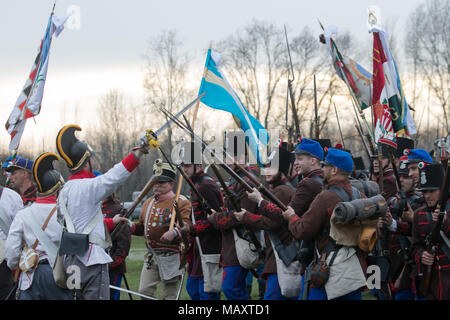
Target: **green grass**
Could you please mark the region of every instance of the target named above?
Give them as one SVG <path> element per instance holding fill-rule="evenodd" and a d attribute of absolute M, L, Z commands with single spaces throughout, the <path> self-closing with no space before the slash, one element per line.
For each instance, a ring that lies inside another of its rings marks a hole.
<path fill-rule="evenodd" d="M 126 276 L 130 290 L 133 291 L 138 292 L 139 287 L 140 275 L 142 270 L 143 264 L 143 259 L 146 249 L 143 237 L 133 235 L 132 238 L 131 246 L 129 255 L 126 260 L 126 265 L 127 269 Z M 183 286 L 180 296 L 180 300 L 191 300 L 185 288 L 187 274 L 185 274 Z M 256 279 L 254 277 L 252 288 L 252 292 L 251 296 L 252 300 L 256 300 L 258 297 L 258 287 Z M 129 295 L 124 292 L 120 292 L 120 300 L 129 300 Z M 157 299 L 161 299 L 162 297 L 161 291 L 162 285 L 159 285 L 156 294 Z M 225 296 L 221 292 L 221 300 L 226 300 Z M 133 296 L 133 299 L 135 300 L 142 299 L 137 296 Z M 121 287 L 126 288 L 124 281 L 122 281 Z"/>
<path fill-rule="evenodd" d="M 127 269 L 126 277 L 131 291 L 138 292 L 141 271 L 143 266 L 143 259 L 146 249 L 143 237 L 136 236 L 132 236 L 131 246 L 129 255 L 126 261 Z M 253 277 L 253 282 L 251 296 L 251 300 L 258 300 L 258 285 L 257 280 Z M 180 300 L 191 300 L 185 288 L 187 276 L 186 273 L 184 280 L 183 288 L 180 295 Z M 372 294 L 365 290 L 362 294 L 363 300 L 375 300 Z M 129 300 L 129 296 L 126 292 L 121 292 L 120 300 Z M 157 291 L 156 296 L 159 300 L 162 298 L 161 291 L 161 285 L 159 285 Z M 221 292 L 221 300 L 226 300 L 225 296 Z M 126 288 L 124 281 L 122 281 L 121 288 Z M 137 296 L 133 296 L 134 300 L 142 299 Z"/>

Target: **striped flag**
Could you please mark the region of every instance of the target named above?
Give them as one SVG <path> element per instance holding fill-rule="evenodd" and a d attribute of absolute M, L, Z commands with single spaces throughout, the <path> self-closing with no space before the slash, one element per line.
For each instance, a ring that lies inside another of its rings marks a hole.
<path fill-rule="evenodd" d="M 269 135 L 266 129 L 262 126 L 258 120 L 251 115 L 243 105 L 235 92 L 226 78 L 221 68 L 222 64 L 220 54 L 209 49 L 205 65 L 205 76 L 202 80 L 198 95 L 206 93 L 202 98 L 201 102 L 212 108 L 230 112 L 234 118 L 246 135 L 246 140 L 252 153 L 261 167 L 264 162 L 263 158 L 264 150 L 269 140 Z"/>
<path fill-rule="evenodd" d="M 394 123 L 391 115 L 395 116 L 394 120 L 398 120 L 399 116 L 400 101 L 398 100 L 392 80 L 393 78 L 389 67 L 384 48 L 381 41 L 379 32 L 373 32 L 374 41 L 373 42 L 373 90 L 372 103 L 374 119 L 374 134 L 375 142 L 387 144 L 397 149 L 397 146 L 394 131 L 398 131 L 404 128 L 400 120 L 401 128 L 398 122 Z"/>
<path fill-rule="evenodd" d="M 59 18 L 52 13 L 49 19 L 45 34 L 28 78 L 5 125 L 6 129 L 11 136 L 9 151 L 17 150 L 19 146 L 21 137 L 23 133 L 27 119 L 34 117 L 39 114 L 41 107 L 48 66 L 49 56 L 49 52 L 53 35 L 58 36 L 63 29 L 64 24 L 69 17 Z"/>
<path fill-rule="evenodd" d="M 362 111 L 371 105 L 372 75 L 364 68 L 359 64 L 344 54 L 340 52 L 333 38 L 334 35 L 337 34 L 337 28 L 331 24 L 324 29 L 324 40 L 332 59 L 333 65 L 337 74 L 347 85 L 349 89 L 357 100 Z"/>

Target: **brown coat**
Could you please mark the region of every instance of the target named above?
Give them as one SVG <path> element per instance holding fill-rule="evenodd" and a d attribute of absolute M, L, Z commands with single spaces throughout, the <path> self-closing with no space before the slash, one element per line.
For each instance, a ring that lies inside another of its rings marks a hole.
<path fill-rule="evenodd" d="M 150 244 L 151 248 L 155 250 L 161 250 L 166 249 L 176 251 L 178 251 L 178 246 L 180 242 L 179 238 L 174 242 L 169 244 L 161 243 L 160 237 L 169 230 L 170 220 L 172 214 L 175 214 L 175 211 L 172 212 L 173 204 L 175 197 L 161 202 L 154 201 L 151 209 L 149 205 L 154 198 L 154 195 L 146 201 L 142 206 L 141 214 L 139 218 L 139 222 L 135 223 L 135 229 L 133 235 L 146 236 L 146 245 Z M 191 203 L 181 194 L 178 201 L 178 205 L 184 224 L 191 224 L 190 216 L 191 214 Z M 147 226 L 145 222 L 147 211 L 150 216 L 147 220 Z"/>
<path fill-rule="evenodd" d="M 203 209 L 196 194 L 192 192 L 192 200 L 193 212 L 196 224 L 191 226 L 190 231 L 190 237 L 192 241 L 192 246 L 190 247 L 188 259 L 189 265 L 188 272 L 190 276 L 203 276 L 200 255 L 195 237 L 199 237 L 201 247 L 204 254 L 216 254 L 220 253 L 221 247 L 222 236 L 220 231 L 214 228 L 212 224 L 207 219 L 207 214 Z M 213 179 L 202 171 L 201 171 L 191 178 L 201 196 L 204 197 L 208 205 L 215 211 L 220 211 L 223 206 L 223 198 L 220 189 Z"/>
<path fill-rule="evenodd" d="M 430 284 L 430 288 L 427 295 L 427 299 L 436 300 L 450 300 L 450 260 L 438 245 L 435 258 L 435 261 L 432 267 Z M 427 215 L 427 211 L 432 211 L 425 206 L 416 210 L 414 216 L 412 229 L 413 241 L 413 254 L 415 262 L 415 267 L 412 273 L 413 278 L 421 274 L 426 266 L 421 263 L 421 257 L 426 248 L 425 240 L 427 235 L 432 229 L 432 225 L 428 222 Z M 443 222 L 441 229 L 447 237 L 450 237 L 450 202 L 446 206 L 447 212 L 447 220 Z"/>
<path fill-rule="evenodd" d="M 323 173 L 321 169 L 319 169 L 311 172 L 304 177 L 298 184 L 296 188 L 295 193 L 288 205 L 293 208 L 297 216 L 302 216 L 308 209 L 310 205 L 316 196 L 321 192 L 323 188 L 322 184 L 316 180 L 311 177 L 316 176 L 323 178 Z M 269 216 L 274 216 L 281 215 L 282 210 L 273 204 L 263 199 L 259 208 L 259 214 Z"/>
<path fill-rule="evenodd" d="M 283 243 L 288 244 L 293 240 L 287 228 L 287 224 L 284 220 L 281 215 L 272 215 L 269 217 L 262 214 L 255 214 L 248 212 L 246 212 L 242 221 L 243 225 L 255 230 L 259 229 L 273 231 L 280 239 Z M 265 262 L 262 277 L 266 276 L 266 274 L 277 273 L 275 257 L 268 234 L 265 233 L 266 246 L 265 255 Z M 284 185 L 278 185 L 270 191 L 283 203 L 286 204 L 290 202 L 295 192 L 290 186 Z"/>
<path fill-rule="evenodd" d="M 243 225 L 234 217 L 234 212 L 229 205 L 228 201 L 226 201 L 228 209 L 221 212 L 217 212 L 214 216 L 214 219 L 212 223 L 214 227 L 222 232 L 221 264 L 223 266 L 233 266 L 240 265 L 236 254 L 235 243 L 232 229 Z M 256 210 L 257 204 L 249 200 L 241 185 L 235 182 L 230 186 L 230 190 L 240 197 L 239 201 L 241 208 L 254 213 Z M 246 177 L 243 178 L 248 184 L 252 185 L 251 181 Z M 244 175 L 240 172 L 236 172 L 242 177 Z M 249 167 L 245 168 L 249 170 Z"/>
<path fill-rule="evenodd" d="M 345 179 L 335 179 L 328 183 L 325 190 L 318 194 L 312 202 L 309 208 L 301 217 L 295 216 L 289 220 L 289 229 L 294 238 L 301 240 L 316 240 L 319 253 L 325 248 L 329 241 L 330 218 L 336 204 L 342 201 L 336 194 L 328 190 L 333 185 L 340 185 L 350 197 L 352 194 L 352 189 L 349 181 L 346 177 Z M 365 197 L 362 193 L 360 197 Z"/>

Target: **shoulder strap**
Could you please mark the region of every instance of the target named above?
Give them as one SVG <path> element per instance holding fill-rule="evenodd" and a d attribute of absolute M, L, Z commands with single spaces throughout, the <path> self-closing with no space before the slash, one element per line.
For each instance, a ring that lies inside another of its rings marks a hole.
<path fill-rule="evenodd" d="M 309 178 L 312 179 L 318 182 L 323 186 L 324 182 L 323 184 L 323 178 L 318 175 L 314 175 L 311 177 Z"/>
<path fill-rule="evenodd" d="M 352 195 L 351 199 L 350 197 L 347 193 L 341 186 L 337 185 L 332 185 L 328 190 L 334 193 L 344 202 L 346 202 L 358 199 L 360 198 L 360 195 L 358 189 L 352 186 Z"/>
<path fill-rule="evenodd" d="M 62 192 L 58 197 L 57 202 L 57 206 L 62 210 L 64 217 L 64 219 L 68 232 L 75 233 L 76 233 L 76 231 L 70 216 L 67 209 L 63 195 L 62 196 Z"/>
<path fill-rule="evenodd" d="M 350 197 L 344 189 L 340 186 L 336 185 L 332 185 L 328 190 L 331 192 L 335 193 L 343 202 L 346 202 L 351 200 Z"/>
<path fill-rule="evenodd" d="M 46 228 L 51 218 L 56 210 L 56 204 L 54 208 L 53 208 L 48 216 L 45 221 L 43 227 L 42 225 L 42 230 L 43 232 Z M 36 248 L 39 242 L 39 241 L 37 238 L 36 240 L 32 247 L 33 251 Z"/>
<path fill-rule="evenodd" d="M 36 237 L 43 246 L 44 247 L 50 262 L 53 267 L 53 263 L 54 264 L 58 250 L 58 248 L 45 232 L 43 230 L 39 225 L 34 215 L 31 206 L 30 208 L 30 214 L 26 222 L 32 230 L 32 231 Z"/>
<path fill-rule="evenodd" d="M 0 198 L 1 198 L 3 191 L 4 187 L 2 186 L 0 186 Z"/>

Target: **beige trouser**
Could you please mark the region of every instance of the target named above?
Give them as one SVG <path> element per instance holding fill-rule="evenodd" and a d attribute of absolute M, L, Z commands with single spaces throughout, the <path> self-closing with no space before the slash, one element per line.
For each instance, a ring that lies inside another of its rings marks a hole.
<path fill-rule="evenodd" d="M 163 300 L 176 300 L 179 287 L 180 279 L 178 276 L 166 281 L 161 279 L 160 276 L 158 265 L 155 258 L 153 257 L 150 267 L 148 269 L 147 258 L 147 253 L 145 257 L 140 279 L 139 292 L 148 296 L 155 297 L 155 293 L 158 285 L 161 281 L 163 284 L 163 289 L 162 293 L 163 297 Z"/>

